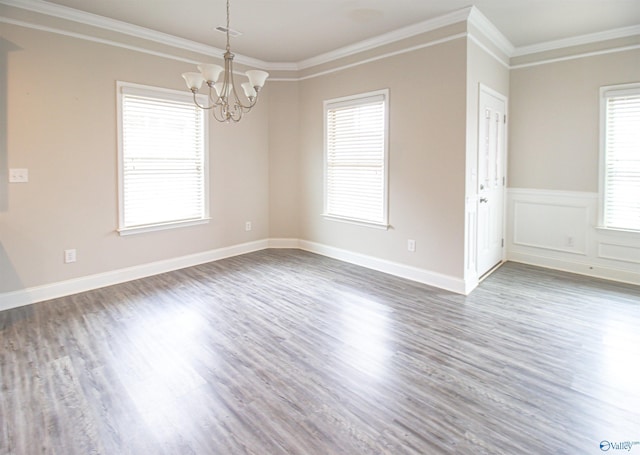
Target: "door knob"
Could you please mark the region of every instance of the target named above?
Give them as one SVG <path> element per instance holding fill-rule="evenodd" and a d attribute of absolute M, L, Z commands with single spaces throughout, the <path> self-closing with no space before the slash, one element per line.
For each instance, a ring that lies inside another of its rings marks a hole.
<path fill-rule="evenodd" d="M 484 197 L 481 197 L 479 200 L 480 203 L 487 203 L 488 201 L 488 199 Z"/>

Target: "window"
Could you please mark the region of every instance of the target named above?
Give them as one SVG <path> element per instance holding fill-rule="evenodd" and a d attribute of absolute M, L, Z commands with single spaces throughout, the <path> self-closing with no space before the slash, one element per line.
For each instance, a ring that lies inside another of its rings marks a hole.
<path fill-rule="evenodd" d="M 206 222 L 208 218 L 208 129 L 204 111 L 195 106 L 191 94 L 119 82 L 118 86 L 119 182 L 119 233 L 126 234 L 155 230 Z"/>
<path fill-rule="evenodd" d="M 640 83 L 606 87 L 601 88 L 601 126 L 600 207 L 600 223 L 603 228 L 640 231 Z"/>
<path fill-rule="evenodd" d="M 325 217 L 386 228 L 388 223 L 387 208 L 388 119 L 388 89 L 355 96 L 325 101 L 324 105 L 325 119 Z"/>

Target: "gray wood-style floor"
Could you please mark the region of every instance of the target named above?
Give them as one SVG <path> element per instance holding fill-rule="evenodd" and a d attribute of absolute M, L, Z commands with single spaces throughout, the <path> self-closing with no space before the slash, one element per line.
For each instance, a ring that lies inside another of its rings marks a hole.
<path fill-rule="evenodd" d="M 350 454 L 598 454 L 601 442 L 640 441 L 640 288 L 509 263 L 489 277 L 468 298 L 298 250 L 267 250 L 0 313 L 0 454 Z M 640 443 L 629 451 L 640 454 Z"/>

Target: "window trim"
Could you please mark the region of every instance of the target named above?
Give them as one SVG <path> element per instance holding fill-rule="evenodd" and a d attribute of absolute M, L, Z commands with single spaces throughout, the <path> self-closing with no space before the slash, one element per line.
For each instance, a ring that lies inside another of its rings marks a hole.
<path fill-rule="evenodd" d="M 123 131 L 123 95 L 130 94 L 183 102 L 193 103 L 193 95 L 182 91 L 121 81 L 116 81 L 117 117 L 117 154 L 118 226 L 116 230 L 120 236 L 124 236 L 142 233 L 206 224 L 210 222 L 210 206 L 209 137 L 209 120 L 204 112 L 203 127 L 203 141 L 204 145 L 203 156 L 203 171 L 204 183 L 203 194 L 204 212 L 201 218 L 163 222 L 130 227 L 124 226 L 124 154 Z M 205 104 L 207 98 L 203 95 L 197 95 L 198 102 Z"/>
<path fill-rule="evenodd" d="M 599 137 L 598 188 L 598 212 L 596 229 L 611 232 L 628 233 L 635 236 L 640 234 L 640 230 L 609 227 L 605 225 L 605 198 L 606 176 L 606 146 L 607 138 L 606 134 L 607 128 L 606 117 L 607 109 L 607 98 L 616 94 L 623 94 L 630 91 L 635 92 L 640 92 L 640 82 L 604 86 L 600 87 L 599 94 Z"/>
<path fill-rule="evenodd" d="M 389 201 L 389 95 L 389 89 L 388 88 L 325 100 L 323 102 L 323 120 L 324 126 L 323 135 L 324 150 L 323 157 L 323 211 L 321 215 L 325 220 L 335 221 L 377 229 L 388 230 L 390 226 L 388 209 Z M 328 175 L 328 119 L 327 113 L 330 108 L 342 106 L 354 106 L 360 104 L 367 104 L 367 99 L 377 98 L 375 97 L 382 97 L 384 101 L 384 144 L 383 197 L 383 218 L 382 222 L 377 222 L 370 220 L 359 219 L 328 213 L 327 209 L 328 189 L 327 179 Z"/>

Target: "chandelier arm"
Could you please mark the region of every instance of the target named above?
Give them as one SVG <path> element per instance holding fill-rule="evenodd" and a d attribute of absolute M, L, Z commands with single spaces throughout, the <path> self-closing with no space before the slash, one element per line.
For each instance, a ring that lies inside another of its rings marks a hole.
<path fill-rule="evenodd" d="M 213 104 L 209 106 L 201 105 L 197 100 L 197 92 L 196 90 L 192 90 L 193 96 L 193 100 L 195 105 L 199 108 L 205 110 L 210 110 L 212 109 L 217 105 Z"/>
<path fill-rule="evenodd" d="M 224 116 L 223 109 L 223 105 L 218 105 L 220 106 L 215 106 L 219 108 L 220 109 L 215 109 L 211 111 L 212 113 L 212 117 L 217 121 L 221 123 L 227 122 L 227 120 Z"/>
<path fill-rule="evenodd" d="M 256 92 L 256 96 L 253 103 L 249 99 L 249 105 L 244 105 L 241 100 L 236 90 L 236 86 L 234 78 L 233 61 L 234 55 L 230 54 L 229 58 L 224 57 L 227 64 L 228 62 L 228 72 L 225 72 L 225 76 L 228 74 L 231 81 L 232 89 L 234 100 L 234 106 L 238 107 L 245 112 L 249 112 L 254 105 L 257 98 L 257 90 Z M 242 116 L 240 114 L 238 121 Z"/>
<path fill-rule="evenodd" d="M 232 122 L 236 123 L 240 121 L 242 119 L 243 113 L 242 109 L 238 109 L 236 104 L 234 107 L 233 112 L 230 113 L 229 118 Z M 235 113 L 236 115 L 233 114 Z"/>

